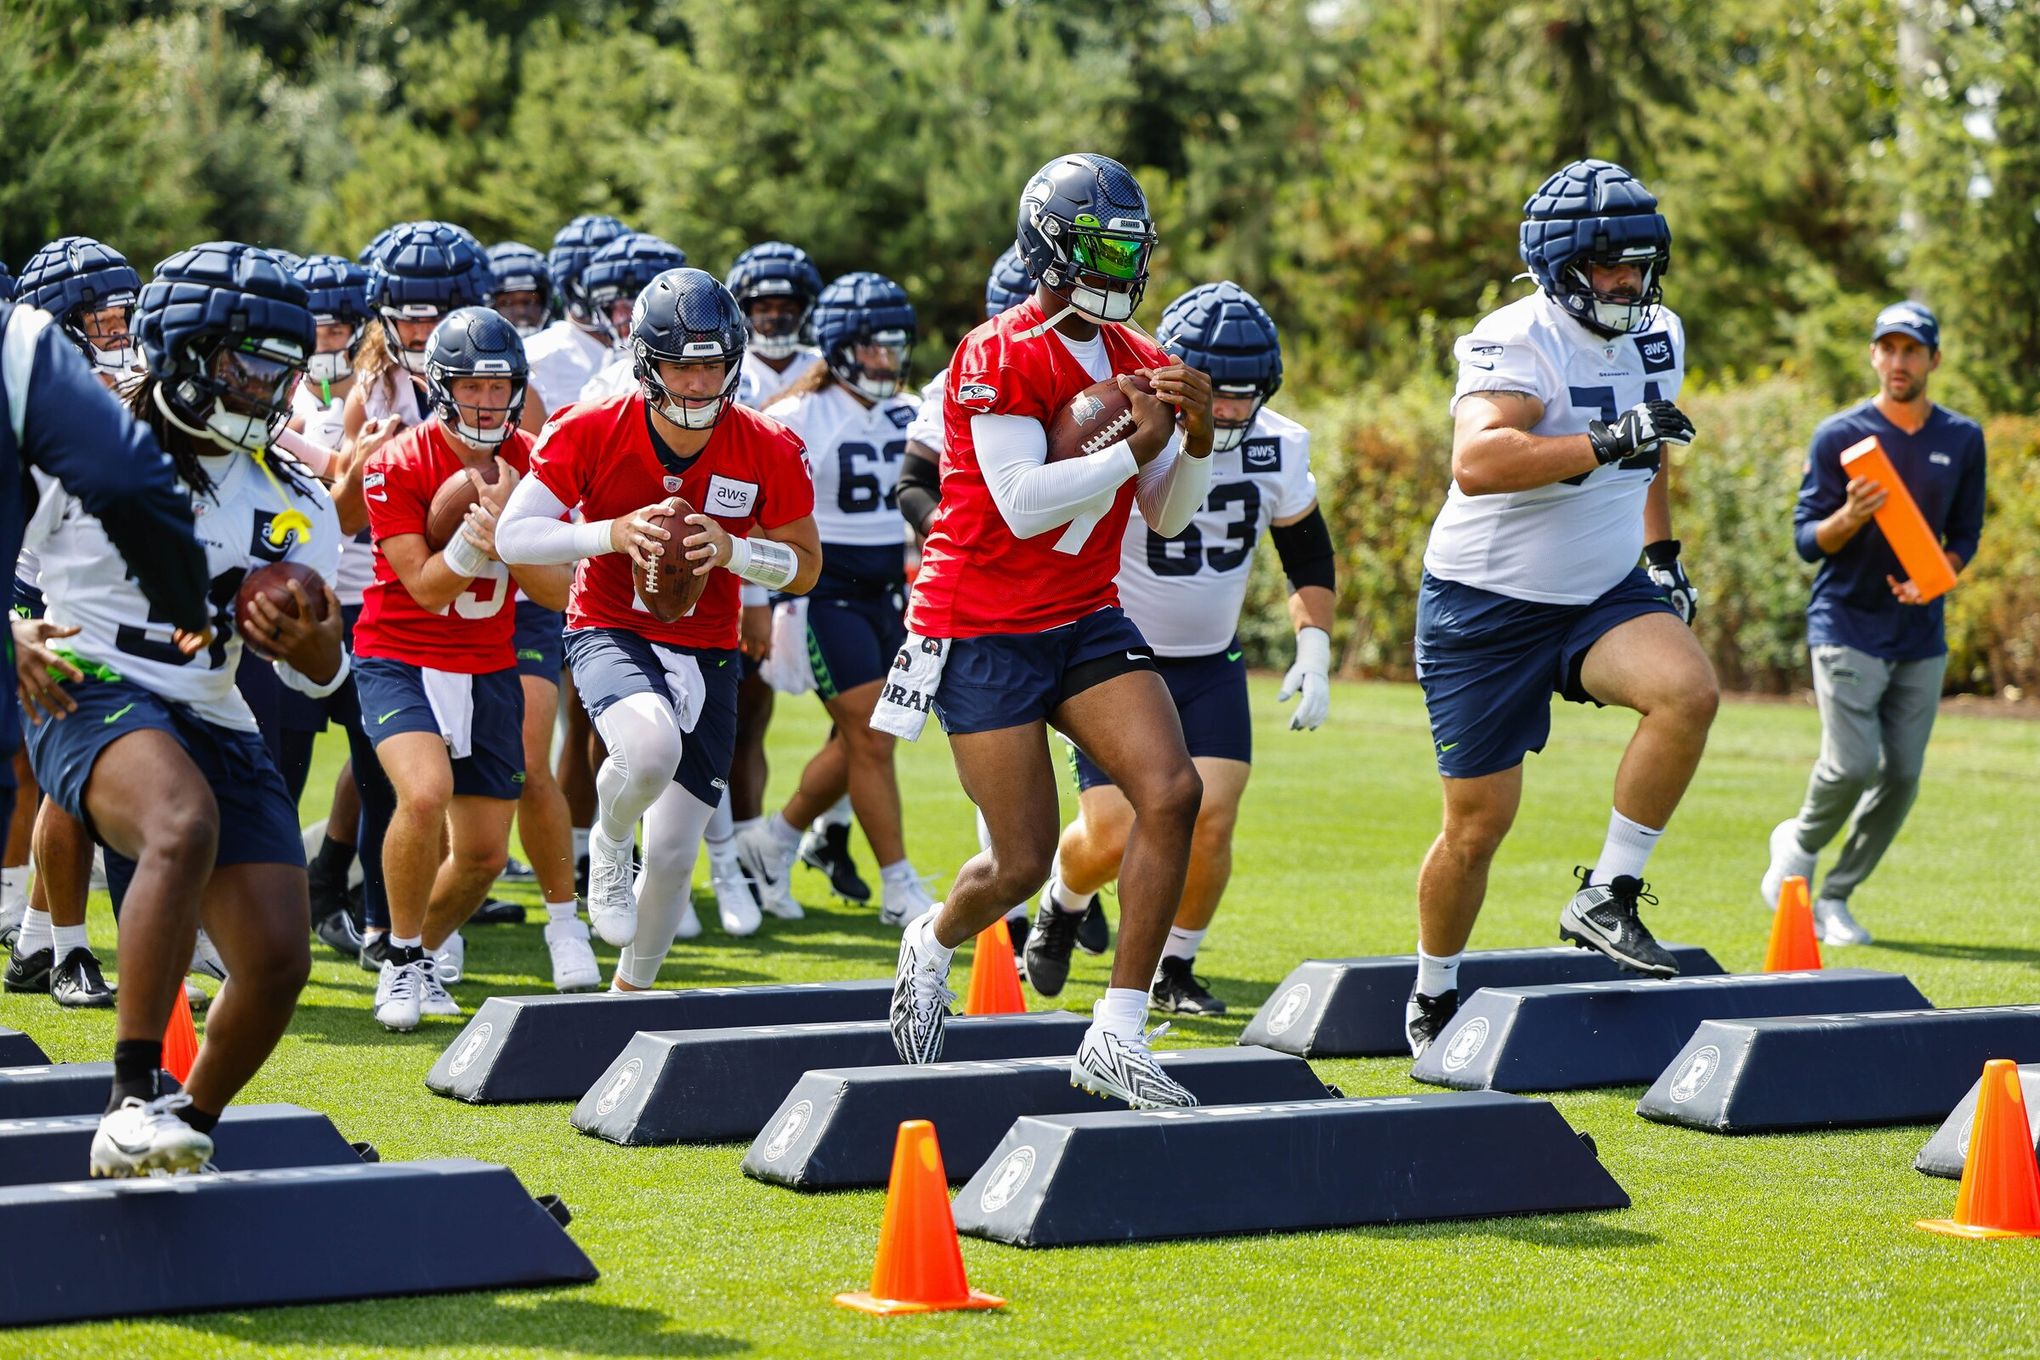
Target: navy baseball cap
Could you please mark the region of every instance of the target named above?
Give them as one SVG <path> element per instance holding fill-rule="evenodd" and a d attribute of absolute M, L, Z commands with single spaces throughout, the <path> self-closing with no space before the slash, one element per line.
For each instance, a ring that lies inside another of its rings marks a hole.
<path fill-rule="evenodd" d="M 1930 350 L 1938 350 L 1938 322 L 1933 312 L 1923 304 L 1907 301 L 1888 306 L 1878 314 L 1873 330 L 1872 342 L 1890 334 L 1902 334 L 1912 338 Z"/>

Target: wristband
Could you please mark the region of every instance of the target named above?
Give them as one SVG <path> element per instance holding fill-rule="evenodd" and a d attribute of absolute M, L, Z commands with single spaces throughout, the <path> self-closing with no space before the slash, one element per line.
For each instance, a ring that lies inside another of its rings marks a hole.
<path fill-rule="evenodd" d="M 783 589 L 798 573 L 798 557 L 790 547 L 771 540 L 755 538 L 732 538 L 731 543 L 731 559 L 726 568 L 745 580 L 770 589 Z"/>
<path fill-rule="evenodd" d="M 1296 654 L 1296 665 L 1314 674 L 1328 675 L 1331 658 L 1330 637 L 1326 630 L 1313 626 L 1305 626 L 1295 634 Z"/>
<path fill-rule="evenodd" d="M 449 569 L 462 577 L 476 578 L 488 572 L 491 560 L 487 553 L 472 542 L 466 534 L 463 526 L 442 551 L 442 557 Z"/>

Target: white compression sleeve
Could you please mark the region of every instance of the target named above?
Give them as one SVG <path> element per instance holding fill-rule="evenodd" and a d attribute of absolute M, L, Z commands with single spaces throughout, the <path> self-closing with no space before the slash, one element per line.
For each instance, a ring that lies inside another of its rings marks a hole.
<path fill-rule="evenodd" d="M 1165 538 L 1172 538 L 1181 533 L 1204 502 L 1211 483 L 1211 457 L 1193 458 L 1182 454 L 1182 436 L 1180 430 L 1175 433 L 1160 454 L 1139 471 L 1136 494 L 1143 518 L 1153 531 Z"/>
<path fill-rule="evenodd" d="M 637 883 L 638 921 L 636 937 L 620 954 L 616 971 L 627 983 L 640 988 L 651 987 L 672 944 L 690 896 L 692 874 L 702 836 L 713 811 L 676 782 L 669 782 L 646 814 L 644 864 Z"/>
<path fill-rule="evenodd" d="M 537 565 L 564 565 L 612 551 L 609 520 L 576 524 L 565 520 L 569 510 L 537 477 L 523 476 L 498 518 L 496 541 L 499 558 L 506 564 Z"/>
<path fill-rule="evenodd" d="M 1046 432 L 1039 422 L 1024 416 L 972 415 L 971 428 L 978 464 L 993 498 L 1010 530 L 1019 538 L 1030 538 L 1067 524 L 1087 511 L 1103 511 L 1122 484 L 1140 469 L 1125 441 L 1090 455 L 1047 464 Z"/>
<path fill-rule="evenodd" d="M 609 752 L 597 772 L 598 822 L 612 842 L 631 840 L 637 824 L 670 783 L 680 760 L 682 739 L 670 703 L 661 695 L 641 691 L 617 700 L 593 721 Z"/>

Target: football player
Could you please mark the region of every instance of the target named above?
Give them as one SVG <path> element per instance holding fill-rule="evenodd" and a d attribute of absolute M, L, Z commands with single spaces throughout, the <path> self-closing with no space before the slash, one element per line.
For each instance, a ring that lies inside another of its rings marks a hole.
<path fill-rule="evenodd" d="M 633 362 L 626 345 L 635 298 L 660 272 L 686 266 L 686 253 L 672 243 L 649 233 L 629 232 L 605 244 L 591 258 L 581 274 L 580 289 L 594 315 L 612 340 L 612 356 L 582 387 L 576 399 L 592 402 L 637 390 Z"/>
<path fill-rule="evenodd" d="M 1182 532 L 1206 496 L 1214 434 L 1209 380 L 1127 325 L 1143 294 L 1156 235 L 1143 191 L 1127 169 L 1100 154 L 1070 154 L 1047 163 L 1021 193 L 1015 235 L 1028 272 L 1040 282 L 1033 298 L 975 329 L 958 348 L 948 374 L 942 504 L 933 519 L 909 605 L 908 634 L 874 722 L 907 735 L 930 706 L 943 723 L 965 792 L 985 815 L 991 846 L 960 869 L 947 900 L 904 932 L 891 1011 L 893 1041 L 906 1062 L 940 1059 L 952 952 L 1046 881 L 1060 821 L 1047 724 L 1077 740 L 1118 783 L 1135 813 L 1121 879 L 1123 921 L 1112 980 L 1072 1064 L 1072 1083 L 1142 1108 L 1196 1103 L 1158 1064 L 1143 1033 L 1152 979 L 1181 894 L 1201 789 L 1170 697 L 1144 640 L 1118 606 L 1114 582 L 1128 510 L 1138 497 L 1147 522 L 1166 538 Z M 1134 426 L 1124 439 L 1091 454 L 1047 463 L 1047 425 L 1082 390 L 1113 379 L 1129 404 Z"/>
<path fill-rule="evenodd" d="M 30 752 L 46 792 L 106 846 L 109 880 L 124 900 L 114 1086 L 89 1155 L 95 1177 L 196 1171 L 211 1157 L 211 1131 L 229 1100 L 256 1073 L 287 1025 L 308 970 L 306 875 L 294 808 L 233 679 L 244 635 L 274 657 L 282 681 L 316 695 L 330 692 L 348 673 L 337 600 L 324 584 L 314 599 L 293 580 L 288 611 L 258 596 L 239 617 L 235 598 L 246 574 L 275 561 L 299 562 L 328 579 L 336 567 L 339 533 L 328 497 L 285 459 L 270 463 L 264 451 L 287 419 L 290 390 L 315 340 L 307 294 L 267 251 L 216 241 L 181 251 L 163 262 L 139 298 L 137 329 L 149 374 L 128 393 L 129 411 L 155 434 L 195 512 L 210 575 L 211 622 L 196 629 L 160 618 L 109 541 L 108 530 L 51 480 L 37 480 L 41 498 L 28 538 L 42 553 L 50 635 L 75 628 L 58 653 L 39 642 L 20 673 L 30 697 L 51 715 L 31 731 Z M 206 1040 L 182 1092 L 165 1096 L 158 1085 L 163 1033 L 201 918 L 230 974 L 209 1014 Z"/>
<path fill-rule="evenodd" d="M 568 606 L 567 654 L 582 698 L 609 752 L 598 774 L 598 821 L 590 841 L 589 907 L 599 934 L 623 948 L 612 984 L 618 991 L 647 989 L 690 915 L 692 866 L 712 808 L 722 796 L 735 733 L 740 580 L 799 594 L 813 584 L 821 568 L 812 489 L 799 438 L 783 426 L 734 403 L 747 334 L 734 298 L 706 272 L 686 267 L 661 274 L 637 299 L 629 333 L 641 390 L 566 410 L 548 425 L 534 452 L 532 470 L 509 499 L 496 539 L 506 561 L 579 565 Z M 707 579 L 696 606 L 670 623 L 655 617 L 643 602 L 641 584 L 669 553 Z M 645 820 L 644 869 L 632 885 L 632 852 L 640 819 Z M 678 517 L 673 497 L 700 509 Z"/>
<path fill-rule="evenodd" d="M 852 273 L 825 287 L 812 311 L 812 327 L 825 362 L 794 382 L 766 412 L 801 436 L 815 474 L 815 514 L 823 549 L 823 572 L 810 594 L 790 606 L 806 624 L 797 657 L 774 657 L 775 668 L 794 660 L 835 723 L 835 731 L 804 769 L 798 790 L 785 807 L 739 837 L 736 848 L 768 911 L 789 919 L 802 914 L 789 882 L 804 830 L 847 793 L 881 866 L 882 923 L 904 927 L 934 907 L 906 852 L 891 735 L 869 726 L 882 684 L 903 638 L 906 527 L 895 506 L 895 480 L 918 400 L 902 390 L 916 333 L 915 311 L 901 287 L 876 273 Z"/>
<path fill-rule="evenodd" d="M 1405 1017 L 1411 1051 L 1420 1056 L 1458 1008 L 1457 966 L 1483 901 L 1490 864 L 1520 805 L 1524 757 L 1548 739 L 1551 697 L 1634 709 L 1641 719 L 1618 770 L 1604 846 L 1559 917 L 1560 937 L 1647 976 L 1673 976 L 1678 966 L 1639 919 L 1646 864 L 1698 764 L 1719 698 L 1714 675 L 1688 625 L 1697 599 L 1678 559 L 1662 465 L 1666 445 L 1690 442 L 1694 426 L 1675 404 L 1683 382 L 1684 338 L 1680 319 L 1661 303 L 1671 233 L 1653 195 L 1625 169 L 1588 159 L 1555 172 L 1527 201 L 1519 249 L 1538 290 L 1491 313 L 1458 341 L 1451 487 L 1428 538 L 1414 651 L 1444 793 L 1442 830 L 1424 860 L 1419 880 L 1419 970 Z"/>
<path fill-rule="evenodd" d="M 1315 730 L 1327 717 L 1336 553 L 1317 500 L 1306 429 L 1265 406 L 1282 384 L 1282 358 L 1276 326 L 1255 298 L 1232 282 L 1197 286 L 1168 305 L 1154 337 L 1162 349 L 1212 378 L 1214 437 L 1210 494 L 1182 535 L 1166 539 L 1147 526 L 1137 506 L 1129 517 L 1117 580 L 1123 607 L 1156 654 L 1158 668 L 1176 704 L 1188 749 L 1203 783 L 1187 879 L 1151 990 L 1157 1009 L 1192 1014 L 1223 1015 L 1226 1006 L 1196 978 L 1192 966 L 1230 876 L 1233 827 L 1251 769 L 1252 733 L 1243 650 L 1235 634 L 1254 553 L 1264 532 L 1270 533 L 1290 584 L 1296 658 L 1278 698 L 1300 697 L 1291 730 Z M 1078 818 L 1065 829 L 1024 953 L 1029 982 L 1040 995 L 1056 996 L 1063 988 L 1079 922 L 1097 907 L 1097 890 L 1117 876 L 1133 812 L 1108 775 L 1078 747 L 1070 747 L 1080 795 Z"/>
<path fill-rule="evenodd" d="M 495 286 L 492 307 L 509 320 L 527 342 L 534 338 L 555 319 L 554 308 L 555 292 L 547 257 L 532 247 L 519 242 L 505 241 L 489 247 L 487 255 Z"/>
<path fill-rule="evenodd" d="M 507 859 L 509 835 L 523 771 L 523 699 L 515 657 L 513 596 L 522 588 L 550 606 L 564 605 L 566 580 L 560 568 L 506 568 L 492 542 L 496 516 L 529 464 L 530 437 L 517 426 L 528 374 L 521 338 L 505 318 L 480 306 L 450 311 L 427 339 L 425 376 L 430 418 L 377 449 L 363 472 L 375 549 L 375 575 L 355 629 L 356 677 L 365 728 L 396 799 L 382 854 L 391 925 L 374 1000 L 375 1019 L 391 1031 L 414 1030 L 422 1014 L 458 1016 L 437 961 L 482 900 Z M 547 926 L 547 941 L 574 988 L 592 988 L 600 977 L 571 895 Z M 430 511 L 443 482 L 464 475 L 479 493 L 460 530 L 436 551 L 428 540 Z M 474 469 L 493 466 L 497 478 L 487 485 Z"/>

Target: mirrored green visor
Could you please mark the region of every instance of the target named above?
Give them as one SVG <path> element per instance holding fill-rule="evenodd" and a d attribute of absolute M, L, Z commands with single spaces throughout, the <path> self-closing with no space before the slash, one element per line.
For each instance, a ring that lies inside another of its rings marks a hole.
<path fill-rule="evenodd" d="M 1095 229 L 1078 227 L 1072 235 L 1071 258 L 1078 267 L 1115 280 L 1130 281 L 1140 278 L 1145 272 L 1147 258 L 1155 239 L 1151 234 L 1139 235 L 1117 234 Z"/>

